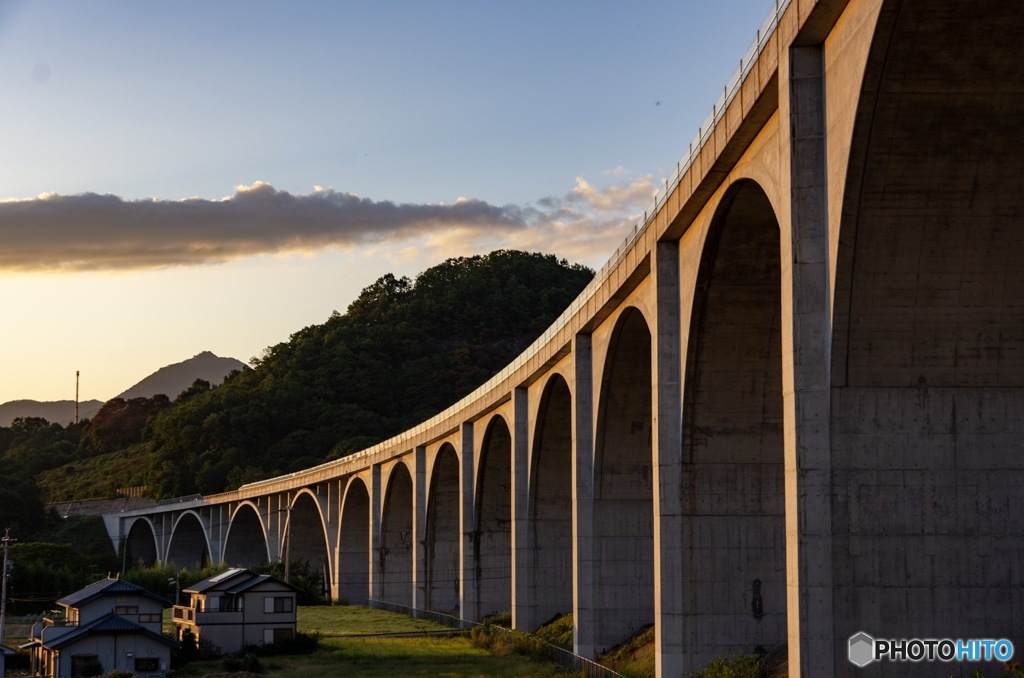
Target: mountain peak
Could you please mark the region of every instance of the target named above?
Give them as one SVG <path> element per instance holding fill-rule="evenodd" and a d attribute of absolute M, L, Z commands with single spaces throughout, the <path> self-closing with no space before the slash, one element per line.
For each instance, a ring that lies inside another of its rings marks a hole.
<path fill-rule="evenodd" d="M 117 396 L 126 400 L 139 397 L 148 398 L 158 394 L 163 394 L 173 399 L 193 384 L 196 379 L 206 380 L 212 385 L 218 385 L 232 371 L 249 369 L 246 364 L 233 358 L 220 357 L 209 351 L 202 351 L 190 359 L 163 367 Z"/>

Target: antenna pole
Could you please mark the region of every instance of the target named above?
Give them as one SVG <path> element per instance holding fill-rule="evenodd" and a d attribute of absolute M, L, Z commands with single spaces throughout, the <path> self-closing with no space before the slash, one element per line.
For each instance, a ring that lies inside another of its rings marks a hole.
<path fill-rule="evenodd" d="M 9 544 L 17 540 L 10 538 L 10 528 L 5 528 L 3 539 L 0 539 L 0 546 L 3 550 L 2 590 L 2 594 L 0 594 L 0 645 L 2 645 L 4 638 L 6 615 L 7 591 L 8 585 L 9 567 L 8 552 Z"/>

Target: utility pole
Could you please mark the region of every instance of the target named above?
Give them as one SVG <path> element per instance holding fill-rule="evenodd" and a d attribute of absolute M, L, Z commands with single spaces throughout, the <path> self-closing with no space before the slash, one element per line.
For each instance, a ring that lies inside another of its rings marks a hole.
<path fill-rule="evenodd" d="M 75 414 L 74 421 L 76 425 L 79 423 L 79 378 L 80 372 L 76 369 L 76 381 L 75 404 Z"/>
<path fill-rule="evenodd" d="M 0 546 L 3 550 L 2 591 L 0 594 L 0 645 L 2 645 L 4 640 L 6 615 L 7 590 L 8 586 L 9 566 L 9 561 L 8 554 L 9 544 L 17 540 L 10 537 L 10 528 L 5 528 L 3 539 L 0 539 Z"/>

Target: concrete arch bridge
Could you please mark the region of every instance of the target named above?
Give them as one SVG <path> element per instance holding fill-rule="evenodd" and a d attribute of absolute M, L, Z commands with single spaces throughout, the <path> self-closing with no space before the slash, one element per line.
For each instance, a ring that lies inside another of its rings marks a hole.
<path fill-rule="evenodd" d="M 576 652 L 591 656 L 654 624 L 659 676 L 679 676 L 723 655 L 787 646 L 793 677 L 853 676 L 846 643 L 859 630 L 878 638 L 1009 638 L 1024 649 L 1024 272 L 1024 15 L 1018 3 L 999 0 L 791 0 L 771 16 L 651 212 L 572 307 L 522 356 L 466 399 L 415 428 L 354 456 L 229 492 L 105 516 L 111 536 L 134 558 L 190 564 L 205 558 L 243 566 L 300 555 L 325 572 L 332 596 L 358 602 L 371 598 L 457 613 L 471 619 L 511 609 L 516 628 L 533 629 L 560 613 L 574 612 Z M 886 675 L 936 675 L 933 664 L 887 664 Z"/>

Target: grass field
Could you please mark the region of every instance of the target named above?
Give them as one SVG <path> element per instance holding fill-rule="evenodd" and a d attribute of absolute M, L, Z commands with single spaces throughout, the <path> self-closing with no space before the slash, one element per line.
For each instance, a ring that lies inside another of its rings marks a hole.
<path fill-rule="evenodd" d="M 300 632 L 321 634 L 319 649 L 310 655 L 267 657 L 260 659 L 267 678 L 328 678 L 346 676 L 388 677 L 403 676 L 430 676 L 443 678 L 557 676 L 554 665 L 537 663 L 519 655 L 496 657 L 481 649 L 473 647 L 466 636 L 439 637 L 422 635 L 382 638 L 352 637 L 370 633 L 420 633 L 446 628 L 435 623 L 387 612 L 354 606 L 324 606 L 320 607 L 298 607 L 298 625 Z M 192 663 L 177 672 L 177 677 L 194 678 L 224 674 L 223 661 Z"/>

